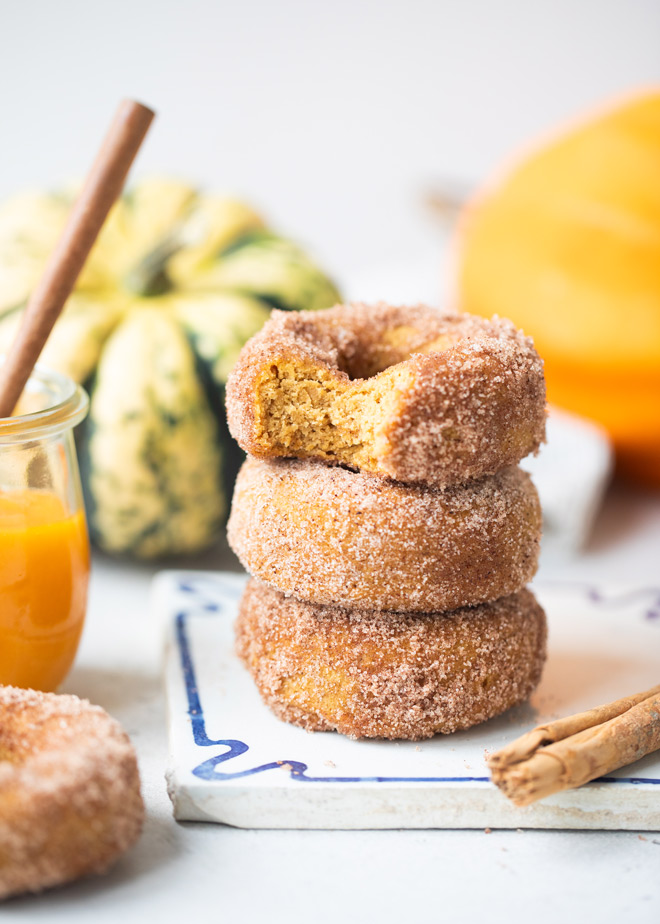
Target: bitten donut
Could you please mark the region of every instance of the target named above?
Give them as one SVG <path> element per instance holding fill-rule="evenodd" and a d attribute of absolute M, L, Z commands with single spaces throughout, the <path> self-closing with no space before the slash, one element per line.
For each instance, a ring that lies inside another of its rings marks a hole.
<path fill-rule="evenodd" d="M 123 729 L 103 710 L 73 696 L 40 693 L 11 687 L 0 687 L 0 898 L 24 892 L 34 892 L 91 874 L 103 872 L 136 841 L 142 827 L 144 811 L 135 752 Z"/>
<path fill-rule="evenodd" d="M 490 320 L 452 311 L 440 312 L 425 306 L 405 307 L 352 304 L 321 311 L 292 313 L 276 311 L 262 330 L 245 345 L 227 384 L 227 412 L 230 431 L 244 450 L 260 458 L 284 457 L 315 458 L 402 481 L 444 486 L 491 474 L 537 450 L 545 434 L 545 388 L 542 362 L 530 341 L 508 321 L 497 318 Z"/>
<path fill-rule="evenodd" d="M 533 576 L 537 567 L 541 528 L 541 512 L 537 493 L 528 475 L 515 466 L 467 484 L 444 489 L 407 485 L 311 461 L 264 461 L 247 458 L 237 479 L 228 527 L 228 541 L 246 569 L 283 593 L 316 603 L 410 612 L 442 611 L 495 599 L 521 589 Z"/>
<path fill-rule="evenodd" d="M 284 596 L 252 578 L 244 592 L 236 626 L 238 652 L 253 677 L 265 703 L 282 719 L 312 731 L 336 730 L 353 738 L 371 737 L 420 739 L 469 727 L 482 722 L 525 700 L 538 684 L 545 658 L 546 624 L 544 612 L 528 590 L 480 606 L 451 612 L 411 615 L 317 606 Z"/>

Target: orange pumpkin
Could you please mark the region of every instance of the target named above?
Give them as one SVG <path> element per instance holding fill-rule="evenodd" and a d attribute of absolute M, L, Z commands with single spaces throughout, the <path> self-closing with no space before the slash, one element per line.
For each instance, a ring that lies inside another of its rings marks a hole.
<path fill-rule="evenodd" d="M 458 226 L 458 293 L 462 309 L 487 316 L 496 313 L 511 318 L 532 336 L 546 363 L 549 400 L 604 424 L 614 440 L 620 472 L 640 482 L 660 487 L 660 91 L 637 96 L 586 121 L 533 153 L 467 207 Z"/>

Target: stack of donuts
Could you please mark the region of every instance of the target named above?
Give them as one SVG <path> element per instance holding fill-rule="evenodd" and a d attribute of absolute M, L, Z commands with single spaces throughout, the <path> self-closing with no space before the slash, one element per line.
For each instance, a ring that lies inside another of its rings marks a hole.
<path fill-rule="evenodd" d="M 545 615 L 526 585 L 536 572 L 542 516 L 535 487 L 517 463 L 544 441 L 545 391 L 542 363 L 530 341 L 508 321 L 428 308 L 353 304 L 318 312 L 274 313 L 262 331 L 245 345 L 226 389 L 229 430 L 248 455 L 237 480 L 228 531 L 231 546 L 251 576 L 240 605 L 236 645 L 265 702 L 281 718 L 310 730 L 337 730 L 349 736 L 420 739 L 465 728 L 484 721 L 525 700 L 538 683 L 545 657 Z"/>

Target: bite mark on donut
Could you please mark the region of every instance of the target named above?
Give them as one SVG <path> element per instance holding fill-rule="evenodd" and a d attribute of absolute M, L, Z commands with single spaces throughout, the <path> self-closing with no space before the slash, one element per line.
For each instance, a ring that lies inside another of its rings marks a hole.
<path fill-rule="evenodd" d="M 428 307 L 349 304 L 318 312 L 274 313 L 261 332 L 245 345 L 227 384 L 228 427 L 244 450 L 261 458 L 285 457 L 310 458 L 344 465 L 406 483 L 420 483 L 444 487 L 491 474 L 537 450 L 545 434 L 545 388 L 542 363 L 531 342 L 507 320 L 479 318 L 454 311 L 437 311 Z"/>
<path fill-rule="evenodd" d="M 260 371 L 256 379 L 255 438 L 263 454 L 317 458 L 369 470 L 378 465 L 378 458 L 386 449 L 385 427 L 396 413 L 405 393 L 414 384 L 410 369 L 400 365 L 386 369 L 367 379 L 352 380 L 344 373 L 333 374 L 321 368 L 294 362 L 281 355 Z"/>

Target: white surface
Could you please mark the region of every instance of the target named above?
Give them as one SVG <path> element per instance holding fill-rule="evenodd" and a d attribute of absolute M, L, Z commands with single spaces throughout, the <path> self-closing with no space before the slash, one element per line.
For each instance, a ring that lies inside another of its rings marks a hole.
<path fill-rule="evenodd" d="M 27 184 L 53 184 L 85 170 L 120 95 L 134 95 L 155 107 L 160 114 L 138 160 L 137 172 L 168 171 L 250 196 L 281 227 L 312 246 L 342 280 L 360 266 L 414 256 L 434 242 L 434 224 L 422 204 L 427 189 L 444 180 L 479 181 L 528 140 L 613 95 L 660 80 L 660 6 L 653 0 L 545 0 L 535 3 L 518 0 L 335 0 L 325 3 L 302 0 L 244 0 L 232 3 L 215 0 L 23 0 L 4 4 L 0 34 L 0 78 L 4 93 L 0 197 Z"/>
<path fill-rule="evenodd" d="M 85 882 L 36 898 L 17 899 L 2 908 L 3 920 L 26 922 L 52 921 L 136 924 L 150 918 L 175 924 L 197 915 L 214 924 L 235 917 L 247 922 L 262 920 L 275 924 L 303 915 L 317 924 L 360 921 L 388 922 L 443 920 L 496 924 L 532 917 L 536 924 L 597 918 L 600 924 L 634 920 L 635 924 L 657 924 L 660 914 L 660 835 L 623 832 L 483 831 L 248 831 L 211 824 L 174 823 L 164 778 L 167 755 L 164 700 L 160 677 L 160 630 L 149 615 L 149 587 L 155 568 L 119 563 L 96 556 L 87 626 L 80 655 L 65 688 L 104 706 L 124 724 L 138 751 L 148 814 L 144 835 L 134 850 L 104 879 Z M 620 487 L 611 491 L 582 555 L 560 557 L 550 543 L 542 550 L 540 578 L 568 580 L 659 584 L 660 578 L 660 498 Z M 232 555 L 224 549 L 191 564 L 203 568 L 231 567 Z M 568 677 L 588 683 L 594 665 L 572 664 Z M 397 276 L 401 300 L 412 287 L 408 261 Z M 424 278 L 432 277 L 430 253 Z"/>
<path fill-rule="evenodd" d="M 660 908 L 660 836 L 622 832 L 600 832 L 433 831 L 329 832 L 307 831 L 246 831 L 214 825 L 174 823 L 164 780 L 167 751 L 164 702 L 160 679 L 160 629 L 149 616 L 149 587 L 155 568 L 118 563 L 96 556 L 89 613 L 81 653 L 65 688 L 101 704 L 124 723 L 138 750 L 148 814 L 145 833 L 137 846 L 107 878 L 81 883 L 35 898 L 17 899 L 3 908 L 4 921 L 141 922 L 147 913 L 165 923 L 202 913 L 210 922 L 230 918 L 289 922 L 294 914 L 305 913 L 315 921 L 360 920 L 402 921 L 448 916 L 461 921 L 482 921 L 485 912 L 494 924 L 532 914 L 539 924 L 590 916 L 606 924 L 632 918 L 637 924 L 657 924 Z M 660 498 L 618 487 L 612 490 L 597 520 L 592 538 L 583 554 L 558 563 L 548 548 L 542 554 L 541 579 L 658 583 L 660 579 Z M 201 568 L 231 566 L 232 555 L 225 548 L 194 563 Z M 594 664 L 574 664 L 566 674 L 573 682 L 589 684 Z"/>
<path fill-rule="evenodd" d="M 408 283 L 393 264 L 403 256 L 417 261 L 424 299 L 436 301 L 436 231 L 420 203 L 426 188 L 445 178 L 480 180 L 526 138 L 610 94 L 660 79 L 657 43 L 660 8 L 653 0 L 527 2 L 337 1 L 331 4 L 258 0 L 230 4 L 207 0 L 60 0 L 26 0 L 5 5 L 0 36 L 4 135 L 0 196 L 30 184 L 51 184 L 85 170 L 119 96 L 128 93 L 155 105 L 161 113 L 138 163 L 138 172 L 173 171 L 215 187 L 246 193 L 279 226 L 311 245 L 341 279 L 352 280 L 366 263 L 393 265 L 390 277 L 379 276 L 367 297 L 401 299 Z M 360 921 L 553 922 L 578 920 L 656 924 L 660 916 L 660 837 L 627 833 L 503 832 L 260 832 L 174 823 L 162 776 L 167 755 L 158 634 L 147 613 L 152 570 L 96 559 L 88 621 L 82 651 L 65 688 L 101 703 L 124 723 L 138 747 L 148 809 L 146 834 L 109 877 L 3 906 L 2 920 L 14 922 L 176 922 L 203 917 L 204 921 Z M 584 555 L 559 566 L 544 552 L 544 575 L 588 580 L 659 581 L 660 500 L 621 490 L 611 494 Z M 208 556 L 199 566 L 218 567 L 227 559 Z M 367 282 L 346 285 L 351 294 L 363 295 Z"/>
<path fill-rule="evenodd" d="M 154 582 L 152 600 L 155 617 L 163 627 L 166 647 L 165 669 L 170 750 L 168 788 L 178 820 L 223 822 L 245 828 L 341 829 L 454 828 L 601 829 L 655 831 L 660 838 L 660 754 L 651 755 L 577 790 L 558 794 L 524 809 L 514 807 L 490 782 L 485 758 L 533 727 L 657 685 L 660 642 L 660 581 L 656 589 L 607 585 L 539 584 L 536 593 L 547 614 L 549 634 L 548 668 L 530 702 L 473 729 L 420 742 L 354 741 L 336 733 L 312 734 L 278 720 L 263 704 L 251 678 L 235 654 L 233 626 L 245 581 L 242 576 L 216 572 L 162 571 Z M 576 682 L 570 675 L 575 665 L 591 675 Z"/>
<path fill-rule="evenodd" d="M 96 558 L 89 617 L 80 656 L 65 688 L 101 704 L 124 723 L 138 749 L 148 812 L 146 831 L 136 847 L 107 878 L 77 884 L 37 898 L 18 899 L 2 907 L 3 922 L 132 923 L 151 919 L 167 923 L 200 916 L 213 923 L 227 920 L 285 922 L 302 915 L 316 922 L 456 920 L 462 922 L 508 922 L 529 917 L 539 924 L 586 920 L 656 924 L 660 916 L 660 835 L 623 832 L 457 831 L 383 831 L 377 832 L 247 831 L 216 825 L 174 823 L 164 780 L 167 751 L 164 699 L 161 688 L 159 630 L 147 611 L 153 568 L 124 565 Z M 560 565 L 544 555 L 540 578 L 658 583 L 660 554 L 660 498 L 617 488 L 609 494 L 585 554 Z M 594 664 L 573 665 L 567 673 L 572 682 L 589 682 Z M 201 568 L 228 566 L 232 557 L 225 550 L 198 561 Z"/>
<path fill-rule="evenodd" d="M 606 487 L 610 479 L 614 463 L 612 446 L 606 432 L 592 422 L 550 406 L 546 432 L 547 441 L 541 448 L 537 456 L 528 456 L 520 465 L 531 474 L 537 487 L 543 511 L 544 540 L 558 554 L 570 555 L 583 547 L 589 536 Z"/>

